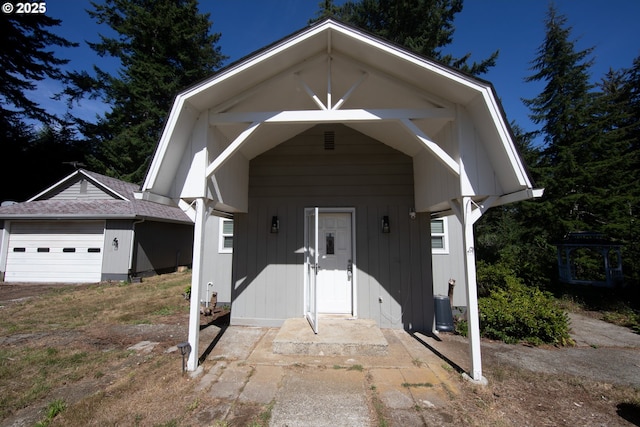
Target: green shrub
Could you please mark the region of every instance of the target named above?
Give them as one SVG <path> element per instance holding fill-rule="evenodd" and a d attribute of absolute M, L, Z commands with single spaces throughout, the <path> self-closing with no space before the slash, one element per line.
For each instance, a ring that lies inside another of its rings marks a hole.
<path fill-rule="evenodd" d="M 565 345 L 571 345 L 572 341 L 569 334 L 569 322 L 568 317 L 551 293 L 542 291 L 536 287 L 526 285 L 504 266 L 498 265 L 479 264 L 478 273 L 478 283 L 482 283 L 482 291 L 485 296 L 479 298 L 480 331 L 482 336 L 503 341 L 507 343 L 526 342 L 536 345 L 544 344 Z M 460 330 L 464 330 L 464 325 L 461 325 Z"/>
<path fill-rule="evenodd" d="M 480 297 L 486 297 L 490 295 L 492 291 L 499 289 L 507 290 L 512 285 L 518 286 L 522 284 L 522 280 L 515 276 L 515 273 L 509 268 L 502 263 L 490 264 L 480 261 L 477 263 L 477 273 L 478 295 Z"/>

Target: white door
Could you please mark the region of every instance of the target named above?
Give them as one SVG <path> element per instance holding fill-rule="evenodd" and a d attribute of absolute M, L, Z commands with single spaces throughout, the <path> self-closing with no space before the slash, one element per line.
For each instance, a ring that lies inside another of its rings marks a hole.
<path fill-rule="evenodd" d="M 318 231 L 317 235 L 318 253 L 317 296 L 318 312 L 334 314 L 352 314 L 352 269 L 353 263 L 352 258 L 352 239 L 351 224 L 352 220 L 350 212 L 320 212 L 318 220 Z"/>
<path fill-rule="evenodd" d="M 5 282 L 67 282 L 71 283 L 100 282 L 102 269 L 104 221 L 76 222 L 61 222 L 13 222 L 10 227 L 10 231 L 5 278 Z"/>

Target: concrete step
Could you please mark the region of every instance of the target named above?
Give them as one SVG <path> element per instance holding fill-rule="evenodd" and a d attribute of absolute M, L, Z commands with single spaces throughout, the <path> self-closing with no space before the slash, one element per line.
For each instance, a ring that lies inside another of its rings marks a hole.
<path fill-rule="evenodd" d="M 359 319 L 327 316 L 319 318 L 319 333 L 315 334 L 305 318 L 297 318 L 287 319 L 282 326 L 273 341 L 273 352 L 277 354 L 324 356 L 386 356 L 388 351 L 388 343 L 375 321 L 368 319 Z"/>

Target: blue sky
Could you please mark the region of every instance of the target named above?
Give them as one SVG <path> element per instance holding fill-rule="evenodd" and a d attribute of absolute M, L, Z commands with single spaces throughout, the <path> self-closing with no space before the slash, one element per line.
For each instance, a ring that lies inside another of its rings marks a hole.
<path fill-rule="evenodd" d="M 497 66 L 481 77 L 493 83 L 510 121 L 514 120 L 526 130 L 533 130 L 537 127 L 528 118 L 528 110 L 522 103 L 521 98 L 534 98 L 542 89 L 542 84 L 524 83 L 524 78 L 532 74 L 530 64 L 544 38 L 544 21 L 549 2 L 542 0 L 465 0 L 463 11 L 455 17 L 454 42 L 443 51 L 459 57 L 470 51 L 474 60 L 484 59 L 493 51 L 500 50 Z M 212 30 L 222 34 L 219 46 L 231 62 L 239 59 L 304 27 L 317 11 L 320 0 L 200 0 L 200 10 L 211 14 Z M 592 77 L 597 82 L 610 68 L 617 69 L 630 67 L 634 58 L 640 56 L 640 26 L 636 23 L 640 15 L 640 0 L 554 0 L 558 11 L 567 17 L 567 23 L 573 28 L 572 39 L 577 40 L 577 49 L 594 47 Z M 96 56 L 86 45 L 85 41 L 98 41 L 98 33 L 108 33 L 108 28 L 95 24 L 85 11 L 91 6 L 88 0 L 47 0 L 47 14 L 63 21 L 54 31 L 69 40 L 82 43 L 79 48 L 61 50 L 59 56 L 72 60 L 66 68 L 77 70 L 90 70 L 93 64 L 103 67 L 108 66 L 107 59 Z M 59 89 L 53 82 L 43 82 L 31 98 L 57 113 L 64 113 L 67 104 L 48 100 Z M 105 111 L 106 106 L 97 101 L 85 101 L 71 113 L 89 120 Z"/>

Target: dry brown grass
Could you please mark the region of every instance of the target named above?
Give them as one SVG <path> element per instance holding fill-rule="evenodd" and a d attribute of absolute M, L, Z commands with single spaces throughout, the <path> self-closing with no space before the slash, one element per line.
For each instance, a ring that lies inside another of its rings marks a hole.
<path fill-rule="evenodd" d="M 71 286 L 57 288 L 41 296 L 3 306 L 0 310 L 0 333 L 2 340 L 0 351 L 0 420 L 16 415 L 24 408 L 41 409 L 55 399 L 63 399 L 68 408 L 55 418 L 53 425 L 96 425 L 104 423 L 126 425 L 148 424 L 152 420 L 170 421 L 174 414 L 176 418 L 183 417 L 189 402 L 173 401 L 167 406 L 167 390 L 171 390 L 172 396 L 186 396 L 183 389 L 191 387 L 188 377 L 183 377 L 180 368 L 180 356 L 174 353 L 166 354 L 162 350 L 184 339 L 180 336 L 176 325 L 186 325 L 189 307 L 181 294 L 190 281 L 190 271 L 148 278 L 141 283 L 105 283 L 88 286 Z M 165 340 L 161 349 L 148 353 L 137 354 L 127 348 L 142 338 L 147 331 L 143 326 L 166 324 L 169 331 L 154 329 L 154 340 Z"/>

